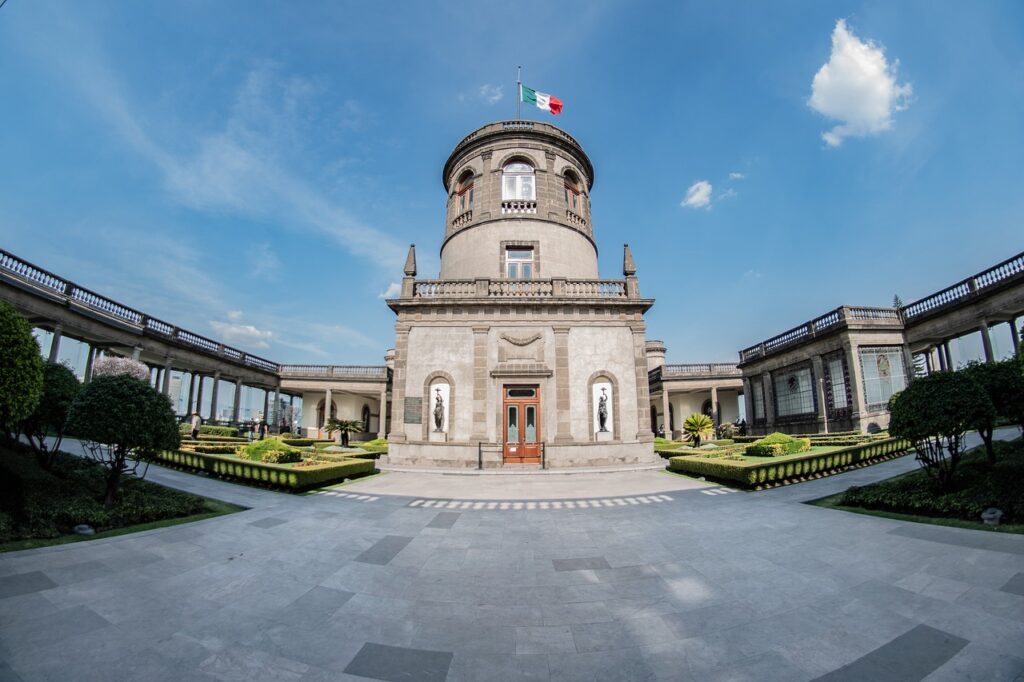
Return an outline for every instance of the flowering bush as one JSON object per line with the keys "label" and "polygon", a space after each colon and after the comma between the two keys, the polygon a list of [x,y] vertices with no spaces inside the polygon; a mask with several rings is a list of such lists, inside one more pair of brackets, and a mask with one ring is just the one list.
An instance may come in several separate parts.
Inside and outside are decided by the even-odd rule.
{"label": "flowering bush", "polygon": [[93,376],[102,376],[127,375],[140,380],[148,382],[150,378],[150,369],[143,363],[130,358],[111,356],[106,356],[95,360],[93,367]]}

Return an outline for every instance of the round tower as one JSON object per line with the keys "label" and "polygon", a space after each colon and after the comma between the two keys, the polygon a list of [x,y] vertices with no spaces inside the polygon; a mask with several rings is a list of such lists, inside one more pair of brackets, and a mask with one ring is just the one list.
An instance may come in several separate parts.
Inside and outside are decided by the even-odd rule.
{"label": "round tower", "polygon": [[444,280],[487,278],[530,280],[556,278],[597,279],[597,250],[592,231],[589,195],[594,179],[593,165],[580,145],[569,134],[550,124],[528,121],[493,122],[474,131],[458,142],[443,168],[442,179],[448,197],[440,276]]}

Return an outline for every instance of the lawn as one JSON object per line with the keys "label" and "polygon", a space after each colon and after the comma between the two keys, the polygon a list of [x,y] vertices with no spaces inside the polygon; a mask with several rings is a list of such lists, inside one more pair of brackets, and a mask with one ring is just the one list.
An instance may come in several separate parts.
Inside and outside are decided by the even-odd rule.
{"label": "lawn", "polygon": [[[1011,442],[995,442],[998,458],[994,466],[988,465],[983,448],[977,448],[965,455],[960,465],[951,491],[941,491],[923,469],[868,486],[853,487],[843,493],[814,501],[819,506],[927,523],[1017,533],[1024,533],[1024,442],[1018,440]],[[992,506],[1005,512],[999,527],[983,525],[980,521],[980,514]]]}
{"label": "lawn", "polygon": [[[150,482],[133,478],[124,479],[116,504],[106,509],[100,501],[104,491],[104,468],[90,460],[59,453],[51,471],[42,467],[30,449],[20,445],[0,446],[0,551],[10,551],[116,535],[208,518],[241,510],[238,506],[172,489]],[[71,530],[78,524],[88,524],[98,532],[92,536],[74,535]]]}

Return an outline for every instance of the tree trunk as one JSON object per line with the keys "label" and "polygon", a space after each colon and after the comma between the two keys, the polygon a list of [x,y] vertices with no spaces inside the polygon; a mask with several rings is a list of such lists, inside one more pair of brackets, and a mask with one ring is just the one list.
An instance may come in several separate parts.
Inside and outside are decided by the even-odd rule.
{"label": "tree trunk", "polygon": [[342,445],[344,447],[348,447],[349,443],[349,433],[346,431],[342,431],[341,435]]}
{"label": "tree trunk", "polygon": [[112,464],[111,468],[106,477],[106,485],[104,501],[104,505],[107,509],[113,506],[119,486],[123,466],[124,458],[118,455]]}
{"label": "tree trunk", "polygon": [[993,443],[993,429],[986,429],[982,430],[979,430],[979,434],[984,442],[988,464],[991,466],[995,464],[996,458]]}

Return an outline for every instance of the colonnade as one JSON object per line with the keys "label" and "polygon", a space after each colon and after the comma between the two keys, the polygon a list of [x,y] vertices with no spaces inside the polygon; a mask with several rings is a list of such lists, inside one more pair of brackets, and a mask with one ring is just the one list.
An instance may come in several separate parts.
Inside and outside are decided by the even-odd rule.
{"label": "colonnade", "polygon": [[1000,324],[1009,324],[1014,356],[1020,354],[1021,316],[1014,316],[1006,320],[992,321],[982,317],[976,330],[972,330],[951,336],[933,344],[928,345],[913,354],[924,358],[926,372],[930,374],[936,372],[952,371],[956,369],[950,348],[950,342],[976,331],[980,334],[985,362],[990,363],[996,360],[991,334],[991,329]]}

